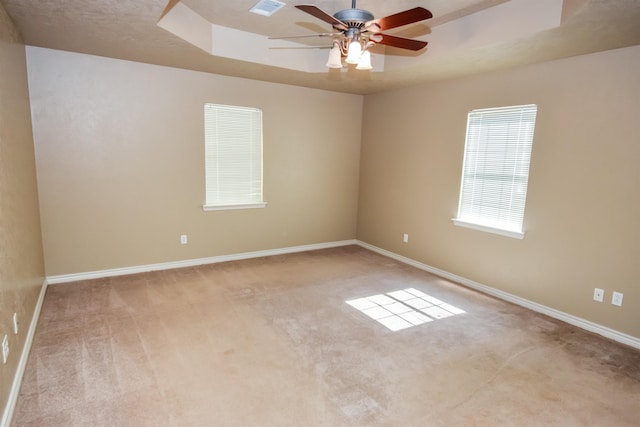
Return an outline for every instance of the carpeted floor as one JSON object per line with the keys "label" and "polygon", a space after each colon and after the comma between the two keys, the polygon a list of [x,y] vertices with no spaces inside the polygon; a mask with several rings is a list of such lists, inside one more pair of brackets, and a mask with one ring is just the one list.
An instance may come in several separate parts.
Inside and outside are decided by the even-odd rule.
{"label": "carpeted floor", "polygon": [[353,245],[341,248],[49,286],[13,419],[13,426],[532,426],[640,426],[640,352],[522,308],[486,296]]}

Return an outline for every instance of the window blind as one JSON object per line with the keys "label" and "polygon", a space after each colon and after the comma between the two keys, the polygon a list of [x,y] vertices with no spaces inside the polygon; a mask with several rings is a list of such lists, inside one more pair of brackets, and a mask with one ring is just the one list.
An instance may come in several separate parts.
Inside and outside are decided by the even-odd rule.
{"label": "window blind", "polygon": [[456,219],[468,223],[511,232],[522,233],[522,229],[527,191],[530,161],[537,109],[537,105],[525,105],[508,107],[474,110],[468,113],[467,129],[458,215]]}
{"label": "window blind", "polygon": [[205,118],[205,152],[206,198],[205,207],[246,205],[263,203],[262,192],[263,188],[262,177],[262,111],[254,108],[239,107],[213,104],[207,103],[204,108]]}

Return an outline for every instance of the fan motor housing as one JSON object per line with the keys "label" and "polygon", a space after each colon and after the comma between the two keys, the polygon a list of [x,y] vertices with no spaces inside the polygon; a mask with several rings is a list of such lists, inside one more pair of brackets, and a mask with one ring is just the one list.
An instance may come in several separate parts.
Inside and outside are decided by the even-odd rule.
{"label": "fan motor housing", "polygon": [[348,9],[337,12],[333,16],[337,19],[346,24],[351,28],[362,28],[366,22],[370,21],[374,19],[374,15],[370,12],[362,9],[352,8],[353,9]]}

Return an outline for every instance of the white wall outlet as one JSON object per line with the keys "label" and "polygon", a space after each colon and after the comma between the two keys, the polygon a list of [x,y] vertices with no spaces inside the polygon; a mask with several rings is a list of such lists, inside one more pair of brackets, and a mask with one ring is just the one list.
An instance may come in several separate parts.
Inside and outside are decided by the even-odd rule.
{"label": "white wall outlet", "polygon": [[13,328],[14,334],[16,334],[17,335],[19,330],[18,325],[19,327],[18,317],[16,312],[14,312],[13,317]]}
{"label": "white wall outlet", "polygon": [[8,337],[6,334],[3,336],[2,343],[2,352],[3,364],[6,364],[8,358],[9,352],[9,348]]}
{"label": "white wall outlet", "polygon": [[182,234],[180,237],[180,242],[183,246],[184,245],[188,243],[188,239],[186,234]]}
{"label": "white wall outlet", "polygon": [[618,306],[620,306],[622,305],[623,297],[623,293],[615,292],[613,292],[611,304]]}
{"label": "white wall outlet", "polygon": [[408,243],[409,239],[409,235],[406,233],[404,234],[403,235],[403,241],[404,243]]}
{"label": "white wall outlet", "polygon": [[599,288],[595,288],[593,298],[594,300],[599,302],[603,302],[604,296],[604,290]]}

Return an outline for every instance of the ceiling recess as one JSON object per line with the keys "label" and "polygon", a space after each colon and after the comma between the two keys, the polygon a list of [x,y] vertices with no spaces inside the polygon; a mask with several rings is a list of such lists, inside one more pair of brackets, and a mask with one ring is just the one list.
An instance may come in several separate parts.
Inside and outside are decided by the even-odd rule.
{"label": "ceiling recess", "polygon": [[250,12],[258,14],[264,16],[270,16],[285,6],[285,3],[275,0],[260,0],[254,7],[250,9]]}

